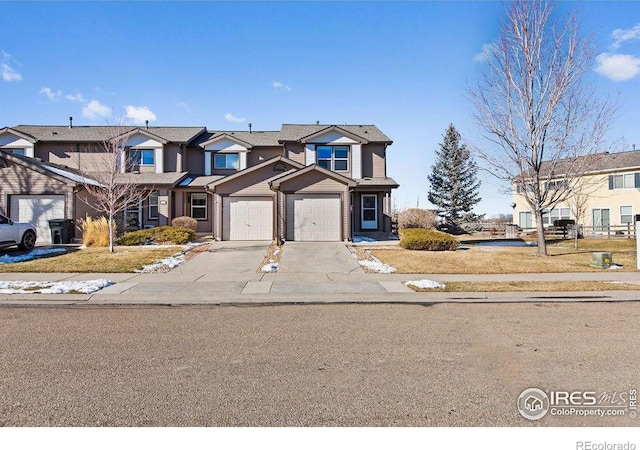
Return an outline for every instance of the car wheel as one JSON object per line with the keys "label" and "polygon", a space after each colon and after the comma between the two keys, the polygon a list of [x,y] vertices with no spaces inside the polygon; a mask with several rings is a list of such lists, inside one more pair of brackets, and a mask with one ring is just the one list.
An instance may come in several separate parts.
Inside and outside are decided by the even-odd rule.
{"label": "car wheel", "polygon": [[19,249],[24,250],[30,251],[31,250],[35,247],[36,241],[36,237],[35,233],[31,230],[27,230],[23,235],[21,243],[18,245]]}

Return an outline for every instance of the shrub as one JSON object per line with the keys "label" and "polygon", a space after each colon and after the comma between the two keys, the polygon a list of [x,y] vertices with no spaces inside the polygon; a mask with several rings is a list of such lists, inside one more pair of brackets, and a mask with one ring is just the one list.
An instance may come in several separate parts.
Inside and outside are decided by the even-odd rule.
{"label": "shrub", "polygon": [[[107,219],[103,216],[97,218],[93,218],[87,215],[86,218],[78,220],[78,227],[81,231],[83,244],[87,247],[95,246],[98,247],[109,247],[109,224]],[[113,232],[115,237],[116,227],[117,227],[114,220],[113,227]]]}
{"label": "shrub", "polygon": [[437,223],[437,214],[434,212],[429,210],[416,208],[412,208],[400,212],[398,216],[398,228],[401,229],[415,228],[434,229]]}
{"label": "shrub", "polygon": [[178,228],[183,228],[191,230],[195,233],[197,230],[197,220],[191,217],[185,216],[181,216],[173,219],[171,225]]}
{"label": "shrub", "polygon": [[456,250],[460,243],[452,236],[448,234],[434,230],[429,230],[418,228],[409,228],[401,231],[400,235],[401,237],[400,244],[403,248],[413,250],[424,250],[435,251]]}
{"label": "shrub", "polygon": [[195,233],[191,230],[184,228],[180,228],[169,226],[162,226],[149,229],[144,229],[126,233],[115,241],[117,245],[131,246],[145,244],[185,244],[193,240]]}

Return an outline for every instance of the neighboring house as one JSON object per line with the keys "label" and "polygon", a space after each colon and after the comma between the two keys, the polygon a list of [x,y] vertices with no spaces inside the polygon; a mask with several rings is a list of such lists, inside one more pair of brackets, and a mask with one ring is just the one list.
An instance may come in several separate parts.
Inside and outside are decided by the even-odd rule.
{"label": "neighboring house", "polygon": [[[177,216],[189,216],[198,220],[198,233],[211,234],[216,240],[257,240],[340,241],[350,239],[354,233],[370,231],[391,232],[391,191],[399,185],[386,173],[386,149],[393,142],[374,125],[284,125],[280,131],[210,131],[203,127],[129,127],[117,129],[126,135],[126,160],[121,163],[121,179],[137,183],[153,193],[136,208],[126,211],[127,223],[136,223],[140,228],[165,225]],[[47,126],[25,125],[0,129],[0,211],[13,219],[37,224],[41,242],[48,239],[48,218],[78,218],[96,214],[84,201],[83,178],[90,178],[99,160],[99,145],[111,136],[115,127],[75,126]]]}
{"label": "neighboring house", "polygon": [[[571,219],[595,232],[605,232],[611,227],[628,225],[633,226],[635,214],[640,214],[640,151],[633,151],[600,154],[592,158],[593,162],[586,173],[575,184],[571,197],[543,215],[544,226],[552,226],[554,221],[558,219]],[[514,222],[522,228],[527,229],[536,228],[535,217],[518,189],[514,188],[513,192],[514,210]],[[581,217],[574,217],[575,208],[571,205],[575,200],[575,196],[584,198],[583,213]],[[558,189],[565,189],[565,183],[561,181],[555,181]]]}

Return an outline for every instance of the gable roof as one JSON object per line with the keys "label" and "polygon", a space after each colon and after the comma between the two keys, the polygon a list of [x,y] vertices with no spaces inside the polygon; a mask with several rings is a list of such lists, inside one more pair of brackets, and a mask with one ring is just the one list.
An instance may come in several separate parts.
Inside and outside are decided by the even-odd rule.
{"label": "gable roof", "polygon": [[37,142],[37,139],[36,139],[32,136],[14,129],[7,127],[3,127],[5,128],[0,129],[0,134],[7,133],[11,134],[17,137],[27,140],[28,142],[35,143]]}
{"label": "gable roof", "polygon": [[0,150],[0,157],[4,158],[47,176],[56,179],[69,185],[89,184],[95,186],[100,186],[99,182],[91,178],[86,177],[82,173],[75,169],[65,166],[42,161],[36,158],[31,158]]}
{"label": "gable roof", "polygon": [[71,127],[65,126],[31,125],[19,125],[11,128],[4,128],[3,131],[8,131],[12,130],[29,137],[35,142],[39,141],[46,142],[101,142],[112,137],[124,133],[140,132],[154,138],[159,138],[167,142],[184,143],[188,143],[207,130],[203,127],[154,127],[118,126],[75,126]]}
{"label": "gable roof", "polygon": [[281,183],[315,171],[344,184],[350,187],[356,187],[356,180],[326,169],[315,164],[310,165],[290,173],[287,173],[273,180],[269,183],[272,188],[278,189]]}
{"label": "gable roof", "polygon": [[289,159],[283,156],[274,157],[230,175],[207,184],[207,188],[211,188],[224,183],[243,176],[247,174],[265,167],[278,162],[282,162],[287,164],[297,169],[300,169],[304,167],[304,165],[297,162]]}
{"label": "gable roof", "polygon": [[194,140],[190,145],[202,147],[212,141],[222,137],[226,137],[230,139],[239,141],[250,146],[280,146],[279,140],[280,132],[278,131],[217,131],[207,130],[207,131]]}
{"label": "gable roof", "polygon": [[331,131],[342,132],[356,137],[360,140],[367,142],[376,142],[392,144],[392,140],[381,131],[374,125],[326,125],[318,124],[314,125],[304,124],[282,124],[281,134],[279,143],[290,142],[301,142],[312,137]]}

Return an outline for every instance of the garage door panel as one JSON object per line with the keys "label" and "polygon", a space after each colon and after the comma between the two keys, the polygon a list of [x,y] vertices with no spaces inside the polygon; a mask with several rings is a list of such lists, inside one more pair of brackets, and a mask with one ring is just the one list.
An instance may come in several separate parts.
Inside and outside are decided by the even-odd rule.
{"label": "garage door panel", "polygon": [[223,240],[269,240],[273,239],[273,198],[248,197],[226,197],[223,201]]}
{"label": "garage door panel", "polygon": [[51,235],[48,220],[65,218],[65,195],[11,195],[11,219],[20,222],[25,222],[33,224],[37,231],[39,243],[51,243]]}
{"label": "garage door panel", "polygon": [[329,195],[289,195],[287,199],[287,230],[288,238],[298,241],[340,241],[342,226],[341,202],[339,194]]}

